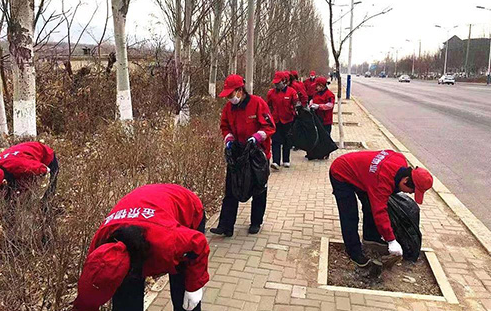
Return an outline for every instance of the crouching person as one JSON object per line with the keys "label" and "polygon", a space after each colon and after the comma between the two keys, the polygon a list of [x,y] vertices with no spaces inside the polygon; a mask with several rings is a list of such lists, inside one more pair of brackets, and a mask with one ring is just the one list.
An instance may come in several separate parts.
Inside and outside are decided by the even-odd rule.
{"label": "crouching person", "polygon": [[0,154],[0,179],[2,182],[2,187],[5,191],[5,197],[10,200],[15,193],[24,191],[31,186],[33,182],[36,178],[50,174],[49,184],[42,198],[45,201],[55,194],[59,165],[53,149],[39,142],[25,142],[9,147]]}
{"label": "crouching person", "polygon": [[143,186],[134,190],[119,201],[96,232],[89,249],[87,258],[78,283],[78,295],[74,303],[75,311],[94,311],[112,298],[113,311],[142,311],[144,306],[145,277],[169,273],[171,296],[174,311],[190,310],[201,311],[202,288],[210,279],[207,271],[208,263],[209,247],[204,234],[205,222],[204,210],[201,201],[194,193],[178,185],[164,184],[156,184]]}
{"label": "crouching person", "polygon": [[362,204],[363,220],[363,243],[387,247],[390,255],[403,256],[402,246],[396,240],[387,210],[387,206],[390,195],[397,192],[414,193],[416,202],[422,205],[424,193],[432,187],[433,179],[430,173],[424,168],[410,168],[404,155],[390,150],[381,151],[365,151],[348,153],[337,158],[332,164],[330,170],[330,178],[338,208],[342,234],[346,250],[352,261],[359,267],[368,267],[370,262],[363,254],[358,231],[358,225],[359,219],[356,195]]}

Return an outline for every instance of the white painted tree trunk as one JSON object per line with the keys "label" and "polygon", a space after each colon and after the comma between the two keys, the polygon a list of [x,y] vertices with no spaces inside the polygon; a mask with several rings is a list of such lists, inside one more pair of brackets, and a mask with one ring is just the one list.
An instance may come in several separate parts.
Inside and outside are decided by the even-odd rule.
{"label": "white painted tree trunk", "polygon": [[183,44],[183,50],[184,54],[182,75],[181,84],[179,87],[179,107],[180,105],[179,113],[176,117],[175,122],[176,124],[185,125],[189,124],[190,116],[190,109],[189,105],[190,91],[190,72],[191,50],[191,39],[190,37],[191,25],[192,5],[191,0],[186,0],[185,3],[184,17]]}
{"label": "white painted tree trunk", "polygon": [[222,0],[215,0],[213,11],[214,11],[214,20],[212,34],[212,44],[210,52],[210,64],[209,87],[209,95],[214,98],[216,97],[216,88],[217,66],[218,39],[220,30],[220,23],[222,18],[221,14],[222,8]]}
{"label": "white painted tree trunk", "polygon": [[119,118],[121,121],[128,120],[133,120],[132,106],[131,97],[129,75],[128,61],[126,45],[126,35],[125,31],[126,17],[130,0],[112,0],[112,7],[116,48],[116,54],[117,92],[117,97],[116,102],[119,113]]}
{"label": "white painted tree trunk", "polygon": [[36,121],[36,96],[35,73],[34,62],[33,39],[34,7],[34,0],[11,0],[11,20],[8,27],[9,50],[10,50],[13,75],[13,117],[14,135],[19,136],[37,136]]}
{"label": "white painted tree trunk", "polygon": [[238,20],[237,11],[237,0],[232,0],[230,1],[231,9],[231,29],[234,31],[231,31],[231,48],[229,56],[229,74],[235,74],[237,70],[237,47],[238,41],[237,43],[238,38],[236,29],[237,29],[237,18]]}
{"label": "white painted tree trunk", "polygon": [[248,0],[248,13],[247,36],[247,42],[246,65],[246,85],[249,92],[253,95],[253,90],[254,58],[254,23],[255,1],[253,0]]}
{"label": "white painted tree trunk", "polygon": [[7,122],[5,107],[4,99],[3,82],[0,75],[0,134],[7,135],[9,134]]}

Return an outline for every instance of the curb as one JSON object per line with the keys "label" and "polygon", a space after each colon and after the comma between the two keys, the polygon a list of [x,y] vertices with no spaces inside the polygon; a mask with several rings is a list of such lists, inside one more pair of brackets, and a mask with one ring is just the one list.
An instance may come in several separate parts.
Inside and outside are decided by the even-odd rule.
{"label": "curb", "polygon": [[[440,181],[437,177],[433,175],[434,182],[432,188],[444,202],[456,215],[464,224],[467,228],[486,250],[491,256],[491,232],[466,206]],[[352,99],[358,106],[378,128],[384,135],[395,147],[398,151],[404,154],[410,165],[414,167],[417,166],[427,169],[396,137],[361,104],[360,100],[352,96]]]}

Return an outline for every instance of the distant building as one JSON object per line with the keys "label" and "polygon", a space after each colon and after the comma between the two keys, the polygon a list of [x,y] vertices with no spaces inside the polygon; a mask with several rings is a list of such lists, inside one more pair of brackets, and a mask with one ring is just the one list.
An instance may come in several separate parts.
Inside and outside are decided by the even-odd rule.
{"label": "distant building", "polygon": [[[476,74],[481,74],[487,71],[490,43],[490,38],[471,38],[470,40],[468,62],[469,72],[471,75]],[[465,72],[465,61],[467,49],[468,39],[463,40],[454,34],[448,41],[448,49],[447,72],[451,72],[456,73],[461,72]],[[447,42],[444,42],[443,47],[441,51],[442,59],[445,57],[445,51]]]}

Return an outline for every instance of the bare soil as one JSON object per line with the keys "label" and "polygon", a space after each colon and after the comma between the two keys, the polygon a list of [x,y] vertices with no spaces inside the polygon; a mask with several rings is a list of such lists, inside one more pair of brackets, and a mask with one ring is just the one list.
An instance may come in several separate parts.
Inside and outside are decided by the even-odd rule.
{"label": "bare soil", "polygon": [[[386,291],[401,292],[428,295],[442,296],[441,292],[434,277],[425,255],[422,252],[417,262],[403,261],[396,264],[390,269],[384,268],[381,274],[378,278],[372,278],[368,276],[365,269],[356,267],[350,260],[342,243],[329,243],[328,285]],[[379,252],[374,248],[364,246],[365,255],[370,258],[382,261],[382,256],[386,255]]]}

